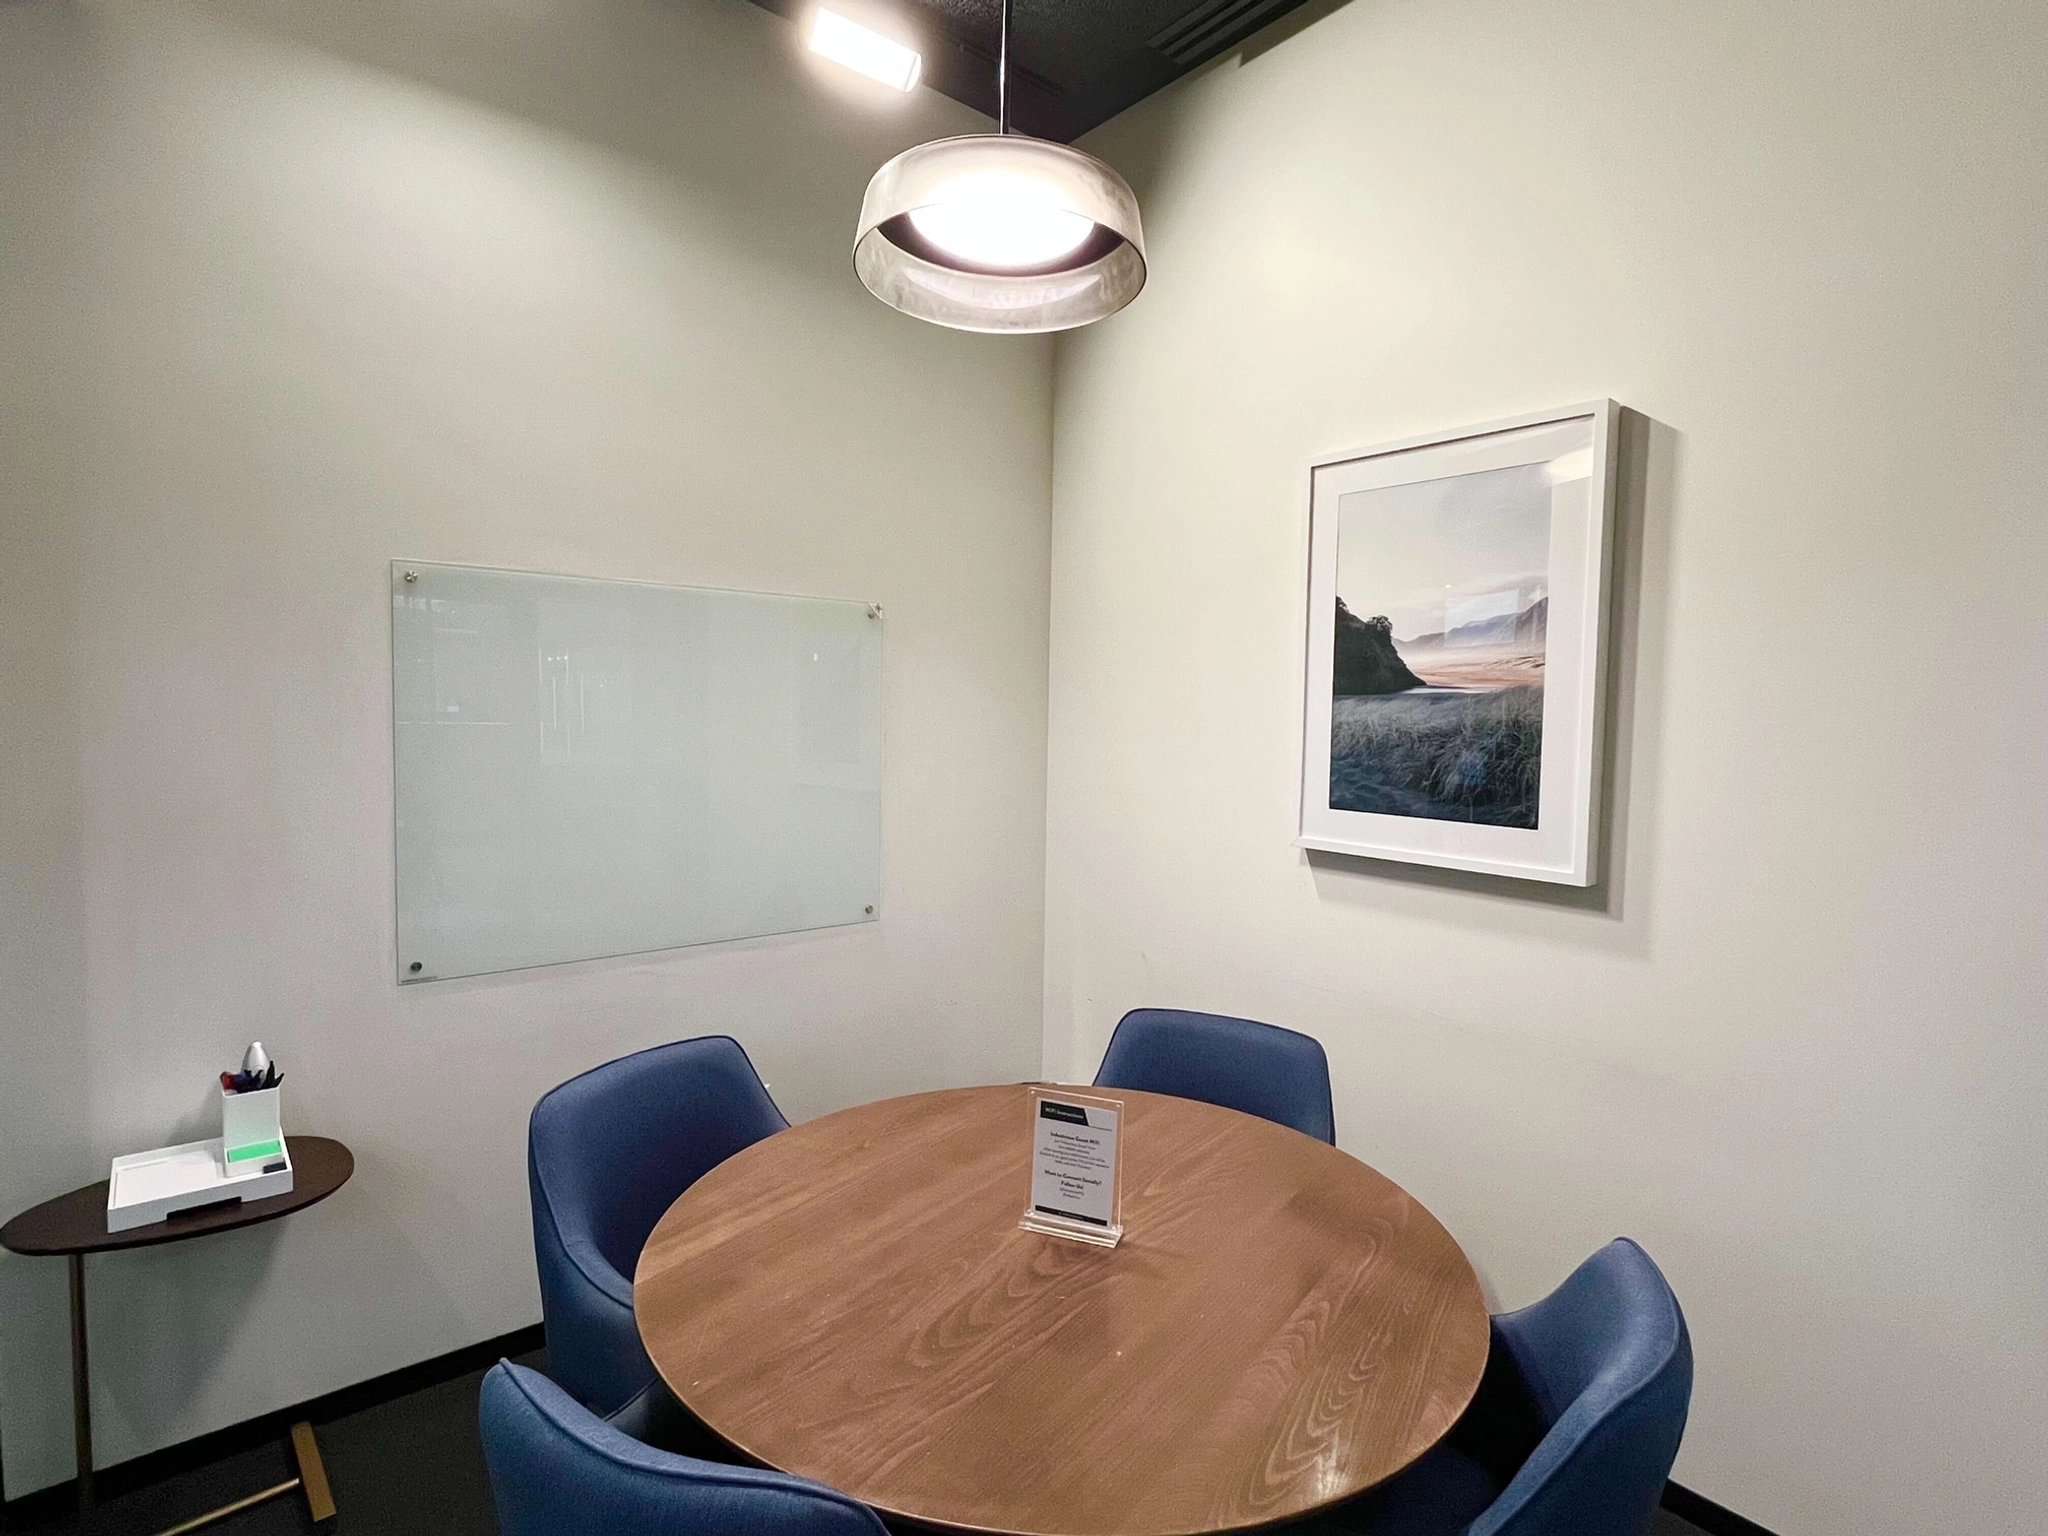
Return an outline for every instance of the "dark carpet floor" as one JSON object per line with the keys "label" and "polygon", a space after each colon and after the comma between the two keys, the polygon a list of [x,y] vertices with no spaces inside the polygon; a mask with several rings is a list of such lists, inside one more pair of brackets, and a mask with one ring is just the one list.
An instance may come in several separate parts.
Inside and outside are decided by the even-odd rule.
{"label": "dark carpet floor", "polygon": [[[496,1529],[475,1418],[481,1369],[315,1427],[339,1513],[333,1536],[495,1536]],[[295,1472],[287,1445],[281,1440],[121,1494],[104,1502],[87,1530],[91,1536],[150,1536],[197,1514],[290,1478]],[[316,1531],[300,1495],[283,1496],[205,1529],[220,1536],[303,1536]],[[1663,1510],[1647,1536],[1703,1536],[1696,1527]],[[73,1518],[8,1528],[50,1536],[81,1530]],[[519,1357],[521,1363],[545,1370],[545,1351]]]}
{"label": "dark carpet floor", "polygon": [[[479,1370],[315,1427],[339,1515],[330,1530],[337,1536],[495,1536],[496,1527],[476,1423],[477,1398],[483,1371]],[[248,1450],[105,1501],[86,1530],[93,1536],[150,1536],[188,1518],[296,1475],[287,1443]],[[316,1531],[300,1495],[283,1496],[204,1529],[219,1536],[303,1536]],[[80,1531],[74,1518],[17,1528],[41,1536]],[[521,1363],[545,1369],[545,1351],[519,1357]]]}

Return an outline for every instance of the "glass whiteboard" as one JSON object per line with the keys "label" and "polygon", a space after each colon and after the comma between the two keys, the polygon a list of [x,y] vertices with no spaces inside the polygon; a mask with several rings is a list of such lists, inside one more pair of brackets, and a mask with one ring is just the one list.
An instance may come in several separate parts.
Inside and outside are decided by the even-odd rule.
{"label": "glass whiteboard", "polygon": [[880,902],[881,638],[880,609],[863,602],[645,585],[402,561],[391,568],[398,981],[408,983],[874,920]]}

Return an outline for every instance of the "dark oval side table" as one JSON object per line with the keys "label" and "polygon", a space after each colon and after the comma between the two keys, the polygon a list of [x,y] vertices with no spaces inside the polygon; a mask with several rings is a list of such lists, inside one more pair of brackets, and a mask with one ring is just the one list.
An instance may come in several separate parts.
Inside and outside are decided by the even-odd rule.
{"label": "dark oval side table", "polygon": [[[354,1171],[353,1155],[342,1142],[322,1137],[287,1137],[295,1187],[289,1193],[256,1200],[225,1202],[178,1214],[156,1223],[119,1232],[107,1231],[108,1180],[102,1180],[25,1210],[0,1228],[0,1246],[21,1256],[64,1257],[68,1260],[72,1375],[78,1500],[81,1516],[93,1509],[93,1463],[84,1268],[85,1255],[152,1246],[268,1222],[322,1201],[346,1183]],[[290,1431],[300,1476],[174,1527],[162,1536],[189,1531],[297,1488],[304,1488],[314,1520],[332,1519],[335,1509],[310,1425],[301,1423]]]}

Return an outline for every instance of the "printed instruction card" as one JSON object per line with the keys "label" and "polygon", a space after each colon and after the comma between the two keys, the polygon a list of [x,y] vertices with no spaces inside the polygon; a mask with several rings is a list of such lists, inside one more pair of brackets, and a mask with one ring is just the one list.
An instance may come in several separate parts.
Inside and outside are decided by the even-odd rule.
{"label": "printed instruction card", "polygon": [[1022,1224],[1033,1229],[1113,1247],[1123,1234],[1120,1213],[1122,1101],[1053,1089],[1032,1090],[1032,1167],[1029,1205]]}

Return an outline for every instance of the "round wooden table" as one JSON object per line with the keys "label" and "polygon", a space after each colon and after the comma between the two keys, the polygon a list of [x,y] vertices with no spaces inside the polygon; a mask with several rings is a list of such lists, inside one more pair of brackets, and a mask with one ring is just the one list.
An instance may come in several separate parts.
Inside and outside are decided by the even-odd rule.
{"label": "round wooden table", "polygon": [[1472,1398],[1488,1355],[1489,1322],[1477,1279],[1456,1243],[1422,1205],[1367,1165],[1291,1129],[1203,1103],[1125,1090],[1123,1242],[1112,1250],[1020,1229],[1029,1170],[1029,1085],[931,1092],[862,1106],[801,1124],[743,1150],[685,1191],[656,1226],[637,1265],[634,1302],[642,1340],[669,1388],[714,1430],[761,1463],[830,1484],[887,1513],[934,1525],[1023,1536],[1191,1536],[1290,1520],[1364,1490],[1405,1467],[1444,1435]]}

